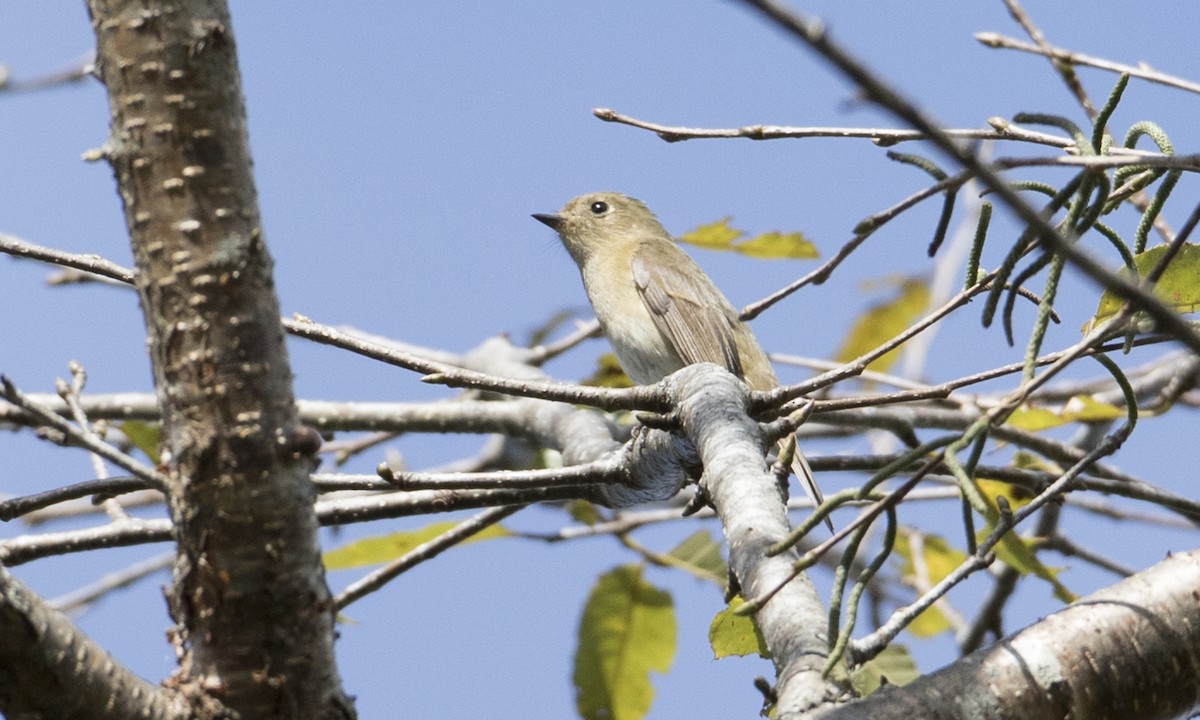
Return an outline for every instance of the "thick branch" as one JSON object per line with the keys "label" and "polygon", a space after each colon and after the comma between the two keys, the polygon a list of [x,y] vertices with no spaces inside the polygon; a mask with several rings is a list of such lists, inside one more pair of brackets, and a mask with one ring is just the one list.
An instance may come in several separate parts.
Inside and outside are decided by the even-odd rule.
{"label": "thick branch", "polygon": [[1071,717],[1153,720],[1188,716],[1200,707],[1200,603],[1196,602],[1195,589],[1200,583],[1200,550],[1176,555],[1143,572],[1084,599],[1009,638],[903,687],[889,686],[874,695],[821,716],[822,720],[986,717],[995,719],[1032,720]]}
{"label": "thick branch", "polygon": [[0,565],[0,679],[0,713],[9,718],[66,718],[106,720],[115,717],[134,717],[152,720],[188,717],[184,704],[170,693],[154,686],[128,672],[105,651],[77,629],[67,617],[53,610]]}
{"label": "thick branch", "polygon": [[793,550],[768,558],[767,549],[787,536],[790,528],[777,480],[766,465],[759,426],[747,416],[748,391],[734,376],[709,363],[685,368],[665,380],[678,402],[684,430],[699,452],[704,466],[703,485],[722,522],[729,547],[729,564],[746,597],[756,597],[787,582],[783,588],[755,617],[776,665],[778,703],[776,717],[790,717],[835,700],[843,691],[822,677],[822,669],[827,658],[826,611],[806,575],[787,583],[796,555]]}

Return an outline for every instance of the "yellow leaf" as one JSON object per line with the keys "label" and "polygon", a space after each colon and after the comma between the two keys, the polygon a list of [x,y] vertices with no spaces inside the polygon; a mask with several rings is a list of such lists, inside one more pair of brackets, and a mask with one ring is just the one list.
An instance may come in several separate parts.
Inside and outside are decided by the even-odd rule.
{"label": "yellow leaf", "polygon": [[730,227],[729,223],[732,218],[727,217],[713,223],[701,226],[678,237],[679,241],[702,248],[717,250],[729,250],[736,239],[742,236],[743,232]]}
{"label": "yellow leaf", "polygon": [[906,627],[907,631],[916,637],[928,639],[949,631],[953,628],[949,621],[939,608],[934,605],[923,611]]}
{"label": "yellow leaf", "polygon": [[[367,538],[353,542],[324,554],[324,560],[327,570],[344,569],[387,562],[397,559],[415,548],[455,527],[458,523],[450,521],[430,524],[419,530],[399,532]],[[512,533],[500,525],[492,525],[459,543],[460,545],[482,540],[512,536]]]}
{"label": "yellow leaf", "polygon": [[1005,423],[1016,428],[1033,432],[1059,426],[1068,422],[1054,411],[1041,407],[1023,405],[1010,414]]}
{"label": "yellow leaf", "polygon": [[[1027,540],[1011,530],[1004,534],[994,550],[998,558],[1022,575],[1033,575],[1049,583],[1053,589],[1054,596],[1065,603],[1073,602],[1078,597],[1057,579],[1057,575],[1061,572],[1061,568],[1052,568],[1043,564]],[[977,539],[981,542],[993,532],[1000,517],[994,494],[989,494],[985,491],[985,497],[989,505],[987,516],[987,527],[977,533]],[[1004,494],[1015,510],[1019,504],[1023,504],[1006,493],[996,493]],[[989,481],[977,481],[982,491],[988,482],[995,490],[995,485],[1005,485]],[[1009,492],[1015,492],[1015,488],[1010,487]]]}
{"label": "yellow leaf", "polygon": [[1056,427],[1073,422],[1089,422],[1106,421],[1125,417],[1128,413],[1122,408],[1095,400],[1092,396],[1079,395],[1071,397],[1061,408],[1055,410],[1038,406],[1024,405],[1012,413],[1005,423],[1027,431],[1036,431]]}
{"label": "yellow leaf", "polygon": [[[920,584],[931,586],[943,579],[966,559],[965,553],[950,546],[945,539],[938,536],[925,534],[913,529],[907,529],[897,536],[896,551],[904,561],[901,571],[903,576],[910,585],[917,585],[918,576],[913,554],[913,540],[915,535],[920,537],[921,558],[925,571]],[[906,629],[917,637],[928,638],[950,630],[951,625],[942,612],[935,606],[931,606],[919,615]]]}
{"label": "yellow leaf", "polygon": [[654,693],[650,680],[650,671],[665,673],[672,663],[676,645],[676,619],[670,594],[651,585],[642,578],[641,567],[627,564],[601,576],[587,599],[579,629],[573,676],[578,714],[585,720],[638,720],[648,713]]}
{"label": "yellow leaf", "polygon": [[[929,291],[924,281],[909,278],[902,283],[898,296],[887,302],[875,305],[857,319],[844,341],[836,357],[839,362],[847,362],[868,353],[891,339],[906,329],[926,310],[929,300]],[[892,366],[898,357],[898,348],[875,360],[869,367],[874,370],[885,371]]]}
{"label": "yellow leaf", "polygon": [[[1052,585],[1054,597],[1065,603],[1073,602],[1078,597],[1056,578],[1062,570],[1061,568],[1050,568],[1042,563],[1034,551],[1022,537],[1011,531],[1005,534],[995,549],[996,557],[1023,575],[1032,574]],[[994,527],[992,523],[979,534],[980,539],[986,537]]]}
{"label": "yellow leaf", "polygon": [[735,245],[733,249],[740,253],[753,257],[763,259],[813,259],[819,256],[815,245],[798,232],[785,233],[769,232],[757,236],[747,241]]}
{"label": "yellow leaf", "polygon": [[1128,412],[1123,408],[1099,401],[1090,396],[1084,395],[1078,395],[1070,398],[1063,408],[1063,415],[1075,421],[1090,422],[1104,421],[1125,418]]}
{"label": "yellow leaf", "polygon": [[1003,496],[1014,511],[1031,502],[1033,495],[1023,487],[1002,481],[977,478],[976,483],[985,499],[993,506],[997,506],[996,497]]}
{"label": "yellow leaf", "polygon": [[744,232],[730,226],[731,218],[727,217],[719,221],[707,225],[703,225],[679,237],[680,242],[711,250],[736,251],[751,257],[763,259],[809,259],[819,257],[816,247],[799,232],[782,233],[778,232],[767,232],[741,243],[735,243],[738,239],[744,236]]}
{"label": "yellow leaf", "polygon": [[[1200,309],[1200,245],[1188,243],[1182,246],[1154,287],[1154,295],[1180,313],[1190,313]],[[1082,331],[1086,333],[1115,315],[1124,304],[1124,300],[1110,292],[1105,292],[1101,298],[1095,316],[1083,326]],[[1165,255],[1168,246],[1160,245],[1136,255],[1133,260],[1139,276],[1144,276],[1154,268]],[[1134,280],[1127,268],[1123,268],[1118,275],[1128,280]]]}
{"label": "yellow leaf", "polygon": [[744,656],[756,654],[764,658],[770,658],[769,652],[759,629],[751,616],[734,615],[735,610],[745,602],[740,596],[732,599],[729,605],[714,617],[709,627],[709,640],[716,660],[731,656]]}

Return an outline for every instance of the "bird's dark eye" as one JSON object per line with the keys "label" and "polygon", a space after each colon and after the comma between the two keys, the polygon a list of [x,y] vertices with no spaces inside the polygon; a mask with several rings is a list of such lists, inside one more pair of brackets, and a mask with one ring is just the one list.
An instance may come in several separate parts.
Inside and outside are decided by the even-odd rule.
{"label": "bird's dark eye", "polygon": [[606,202],[600,201],[595,201],[590,206],[590,211],[595,215],[601,215],[605,213],[609,210],[609,206]]}

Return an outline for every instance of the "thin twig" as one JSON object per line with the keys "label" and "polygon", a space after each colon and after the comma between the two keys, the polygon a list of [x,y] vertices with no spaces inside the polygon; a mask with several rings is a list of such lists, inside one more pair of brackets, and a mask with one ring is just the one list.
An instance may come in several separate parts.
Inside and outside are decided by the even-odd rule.
{"label": "thin twig", "polygon": [[510,505],[489,509],[459,524],[450,530],[418,546],[396,560],[353,583],[336,596],[334,600],[334,607],[340,611],[353,602],[380,588],[403,573],[419,564],[436,556],[453,546],[462,542],[481,531],[528,506],[526,505]]}
{"label": "thin twig", "polygon": [[981,32],[975,34],[975,39],[986,46],[992,48],[1010,49],[1047,56],[1074,65],[1088,66],[1117,73],[1123,73],[1149,81],[1195,93],[1200,93],[1200,84],[1160,72],[1143,63],[1137,66],[1123,64],[1052,46],[1047,49],[993,32]]}
{"label": "thin twig", "polygon": [[855,229],[855,236],[841,247],[832,257],[820,266],[797,280],[766,297],[748,305],[740,311],[741,320],[750,321],[772,306],[808,284],[820,284],[826,281],[835,269],[880,227],[907,209],[928,198],[945,191],[955,189],[970,179],[970,173],[964,171],[913,194],[890,207],[859,222]]}
{"label": "thin twig", "polygon": [[54,428],[79,445],[99,455],[143,480],[153,488],[166,492],[170,482],[167,477],[150,466],[145,465],[111,445],[95,438],[94,434],[83,431],[63,418],[29,399],[5,376],[0,375],[0,397],[19,407],[47,425]]}
{"label": "thin twig", "polygon": [[80,610],[112,591],[128,586],[150,575],[170,567],[175,558],[175,552],[165,552],[138,562],[114,572],[106,574],[95,582],[60,596],[49,601],[50,605],[61,612],[68,613]]}
{"label": "thin twig", "polygon": [[928,136],[929,140],[985,185],[1029,227],[1033,236],[1064,257],[1100,285],[1150,315],[1162,329],[1169,332],[1195,352],[1200,353],[1200,335],[1166,303],[1132,282],[1112,272],[1084,251],[1058,233],[1048,219],[1022,197],[1020,193],[1001,178],[996,169],[985,162],[972,150],[944,134],[937,123],[877,76],[830,38],[821,24],[807,19],[774,0],[744,0],[798,40],[815,50],[859,87],[869,99]]}
{"label": "thin twig", "polygon": [[611,462],[602,461],[554,468],[526,470],[499,470],[487,472],[454,472],[442,473],[381,471],[384,480],[389,482],[397,489],[406,491],[427,490],[498,489],[536,488],[575,485],[589,485],[617,481],[620,469]]}
{"label": "thin twig", "polygon": [[1076,74],[1072,65],[1054,57],[1052,52],[1053,48],[1045,38],[1043,34],[1030,17],[1016,0],[1003,0],[1011,16],[1026,32],[1043,53],[1048,57],[1064,82],[1090,118],[1094,119],[1098,116],[1098,112]]}
{"label": "thin twig", "polygon": [[[915,130],[880,128],[820,127],[799,127],[764,125],[755,125],[736,128],[696,128],[664,125],[637,119],[607,108],[596,108],[592,113],[601,120],[623,124],[654,132],[667,142],[675,142],[693,139],[740,138],[756,140],[815,138],[858,138],[869,139],[882,146],[890,146],[901,142],[927,140],[926,136]],[[945,131],[950,137],[966,140],[1007,140],[1029,142],[1063,148],[1073,145],[1073,140],[1055,135],[1022,129],[1014,125],[1007,129],[950,129]]]}
{"label": "thin twig", "polygon": [[[587,387],[558,382],[522,380],[498,377],[466,369],[366,340],[303,317],[282,318],[283,327],[292,335],[346,350],[399,367],[426,374],[423,381],[451,386],[493,391],[520,396],[594,406],[608,410],[664,411],[668,409],[662,393],[652,386],[618,389]],[[78,255],[38,246],[8,235],[0,235],[0,252],[32,258],[59,265],[81,269],[132,284],[134,276],[132,271],[95,255]]]}
{"label": "thin twig", "polygon": [[146,489],[148,484],[143,478],[131,476],[122,476],[91,480],[31,495],[6,499],[0,502],[0,521],[8,521],[37,510],[82,497],[95,496],[113,496]]}

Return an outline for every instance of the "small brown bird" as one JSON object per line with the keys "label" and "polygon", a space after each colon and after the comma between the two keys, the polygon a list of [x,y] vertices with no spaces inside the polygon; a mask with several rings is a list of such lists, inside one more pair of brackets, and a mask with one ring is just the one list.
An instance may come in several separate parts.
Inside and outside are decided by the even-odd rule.
{"label": "small brown bird", "polygon": [[[626,374],[637,384],[652,384],[687,365],[706,361],[720,365],[744,380],[751,390],[768,391],[779,384],[769,360],[747,325],[740,320],[735,309],[700,267],[679,247],[643,202],[617,193],[601,192],[580,196],[567,203],[557,214],[533,214],[534,218],[556,230],[580,270],[585,289],[600,324]],[[799,447],[795,449],[793,467],[811,501],[819,505],[823,498]]]}

